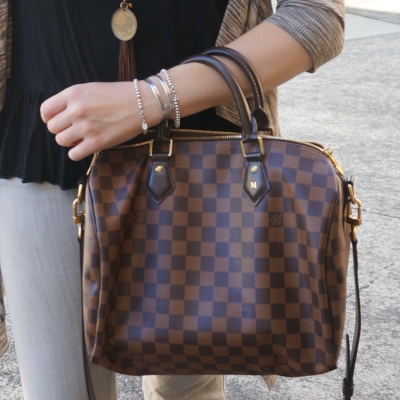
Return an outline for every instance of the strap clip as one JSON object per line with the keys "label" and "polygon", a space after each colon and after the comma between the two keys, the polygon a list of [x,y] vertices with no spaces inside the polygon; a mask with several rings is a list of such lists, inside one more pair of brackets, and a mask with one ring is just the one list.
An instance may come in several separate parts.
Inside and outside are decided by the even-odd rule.
{"label": "strap clip", "polygon": [[85,221],[85,213],[83,209],[79,209],[79,207],[78,206],[82,204],[84,200],[84,184],[81,182],[78,187],[78,193],[77,197],[73,202],[72,208],[73,218],[74,223],[78,226],[78,240],[82,240],[83,236],[83,225]]}
{"label": "strap clip", "polygon": [[[357,233],[356,231],[358,226],[362,225],[362,204],[360,200],[356,197],[354,189],[352,179],[347,185],[349,200],[347,204],[347,215],[346,222],[351,225],[351,237],[353,242],[357,241]],[[353,215],[352,205],[357,205],[357,216]]]}

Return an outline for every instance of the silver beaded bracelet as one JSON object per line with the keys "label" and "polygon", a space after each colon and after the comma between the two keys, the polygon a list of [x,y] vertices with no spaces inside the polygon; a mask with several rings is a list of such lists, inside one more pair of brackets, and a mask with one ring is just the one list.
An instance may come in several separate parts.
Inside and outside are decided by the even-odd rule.
{"label": "silver beaded bracelet", "polygon": [[163,73],[166,79],[169,88],[172,93],[174,104],[175,115],[175,119],[174,124],[175,128],[179,128],[180,124],[180,117],[179,100],[177,96],[173,85],[170,77],[166,69],[162,69],[160,73]]}
{"label": "silver beaded bracelet", "polygon": [[133,81],[139,110],[142,121],[142,129],[144,134],[147,134],[148,126],[145,117],[145,115],[142,103],[137,79],[134,79]]}

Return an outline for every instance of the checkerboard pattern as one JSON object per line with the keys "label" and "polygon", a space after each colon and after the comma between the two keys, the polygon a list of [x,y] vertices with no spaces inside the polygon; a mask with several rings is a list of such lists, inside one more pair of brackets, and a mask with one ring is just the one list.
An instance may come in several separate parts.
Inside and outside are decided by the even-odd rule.
{"label": "checkerboard pattern", "polygon": [[271,188],[256,207],[243,191],[243,178],[246,167],[239,141],[175,142],[174,153],[169,161],[175,190],[158,205],[147,192],[145,186],[150,160],[147,145],[132,149],[104,151],[100,154],[89,178],[86,196],[86,220],[84,267],[84,309],[86,340],[89,354],[93,362],[118,372],[131,375],[164,374],[274,374],[286,376],[318,375],[336,368],[342,339],[349,241],[344,221],[345,210],[342,183],[328,159],[319,151],[303,145],[275,140],[264,140],[264,163]]}

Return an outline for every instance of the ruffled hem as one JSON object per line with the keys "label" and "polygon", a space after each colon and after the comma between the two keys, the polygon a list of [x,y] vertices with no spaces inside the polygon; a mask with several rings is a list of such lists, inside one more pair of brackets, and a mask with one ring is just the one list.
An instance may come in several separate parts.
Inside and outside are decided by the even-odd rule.
{"label": "ruffled hem", "polygon": [[90,157],[77,163],[68,158],[68,149],[58,146],[53,135],[48,131],[40,116],[40,107],[43,102],[54,94],[43,91],[19,86],[8,81],[4,107],[0,114],[0,178],[18,177],[24,182],[48,183],[58,185],[64,190],[76,187],[79,177],[86,173],[90,162]]}

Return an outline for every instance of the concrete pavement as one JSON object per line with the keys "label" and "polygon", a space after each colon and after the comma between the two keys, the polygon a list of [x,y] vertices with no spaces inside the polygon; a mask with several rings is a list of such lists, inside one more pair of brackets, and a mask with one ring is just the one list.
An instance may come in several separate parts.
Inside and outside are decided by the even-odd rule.
{"label": "concrete pavement", "polygon": [[[281,87],[280,94],[280,114],[282,134],[287,137],[320,142],[335,149],[334,153],[348,174],[355,175],[357,195],[363,202],[363,224],[359,229],[360,275],[363,321],[363,328],[355,377],[356,386],[354,399],[373,400],[400,400],[400,376],[399,292],[400,272],[398,259],[400,252],[400,163],[397,150],[400,140],[400,0],[348,0],[346,45],[342,55],[313,74],[304,74]],[[258,400],[341,399],[340,390],[345,358],[341,356],[339,370],[321,376],[291,379],[279,378],[273,391],[269,392],[260,377],[231,376],[226,378],[227,400]],[[10,351],[0,362],[0,400],[22,399],[17,365],[14,351],[11,328],[9,324]],[[143,400],[139,378],[118,376],[119,399]],[[349,274],[347,330],[352,335],[354,312],[353,302],[354,295],[350,267]]]}
{"label": "concrete pavement", "polygon": [[[399,321],[399,287],[400,277],[398,257],[400,248],[400,183],[398,178],[400,162],[396,151],[400,140],[400,33],[390,33],[393,24],[387,24],[388,32],[381,30],[384,25],[377,26],[371,18],[365,18],[364,30],[350,24],[356,20],[347,14],[348,32],[359,32],[360,37],[348,36],[343,54],[313,75],[305,74],[284,85],[281,90],[280,115],[283,135],[318,141],[335,148],[334,153],[347,173],[355,176],[357,194],[363,203],[363,225],[359,228],[360,276],[363,322],[363,327],[355,378],[355,399],[391,400],[400,399],[400,363],[398,357],[400,346]],[[320,377],[295,379],[280,379],[270,399],[341,399],[339,388],[345,362],[342,355],[338,370]],[[352,333],[354,314],[353,302],[354,296],[350,269],[350,283],[348,297],[347,332]]]}

